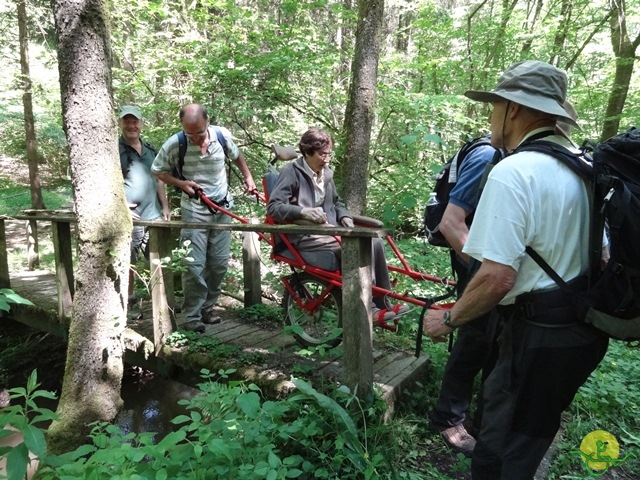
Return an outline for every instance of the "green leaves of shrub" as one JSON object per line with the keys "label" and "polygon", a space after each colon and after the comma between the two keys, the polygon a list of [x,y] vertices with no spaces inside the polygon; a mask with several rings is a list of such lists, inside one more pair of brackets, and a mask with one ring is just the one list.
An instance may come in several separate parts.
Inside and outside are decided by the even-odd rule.
{"label": "green leaves of shrub", "polygon": [[2,311],[9,312],[10,308],[10,304],[15,304],[34,305],[31,301],[20,296],[10,289],[0,289],[0,310]]}
{"label": "green leaves of shrub", "polygon": [[[317,391],[307,382],[293,378],[298,391],[284,400],[264,400],[257,386],[229,380],[228,375],[234,372],[221,370],[215,374],[203,370],[206,382],[200,385],[202,393],[189,401],[181,401],[190,411],[173,419],[177,429],[154,444],[154,432],[123,434],[117,426],[106,423],[92,424],[91,443],[63,455],[47,456],[44,432],[27,420],[26,413],[34,410],[39,419],[56,418],[54,413],[36,406],[34,398],[52,396],[48,392],[38,391],[35,371],[26,388],[14,389],[13,396],[25,398],[24,406],[16,405],[0,411],[0,427],[15,424],[24,436],[24,443],[2,451],[8,458],[8,479],[24,479],[30,451],[40,459],[39,479],[76,479],[80,478],[139,479],[265,479],[320,478],[363,479],[380,478],[376,468],[383,460],[381,454],[370,457],[366,446],[366,429],[358,426],[346,408],[356,397],[342,391],[339,401]],[[370,412],[359,411],[358,418],[365,418]],[[215,378],[224,378],[228,383],[218,383]],[[0,429],[0,436],[7,435]]]}

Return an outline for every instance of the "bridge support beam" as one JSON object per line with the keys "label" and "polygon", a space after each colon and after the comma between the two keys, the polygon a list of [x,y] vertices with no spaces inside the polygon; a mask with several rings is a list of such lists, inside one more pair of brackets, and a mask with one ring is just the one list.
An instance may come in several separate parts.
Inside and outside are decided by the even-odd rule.
{"label": "bridge support beam", "polygon": [[68,321],[72,315],[74,288],[73,260],[71,242],[70,223],[65,221],[52,221],[52,231],[56,272],[56,285],[58,293],[58,315],[61,321]]}
{"label": "bridge support beam", "polygon": [[370,319],[372,296],[372,283],[371,260],[372,243],[371,238],[361,237],[344,237],[342,239],[342,274],[343,278],[342,299],[343,340],[345,379],[345,383],[351,390],[356,392],[359,398],[366,399],[372,393],[373,379],[372,326]]}

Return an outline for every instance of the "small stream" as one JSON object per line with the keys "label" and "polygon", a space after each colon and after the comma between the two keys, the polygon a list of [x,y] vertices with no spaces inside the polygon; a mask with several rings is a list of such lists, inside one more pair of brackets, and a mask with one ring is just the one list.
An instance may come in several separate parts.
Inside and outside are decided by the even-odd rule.
{"label": "small stream", "polygon": [[182,414],[188,414],[185,406],[177,404],[179,400],[187,400],[192,398],[200,391],[189,386],[170,380],[161,377],[148,372],[135,369],[134,374],[129,371],[123,379],[121,393],[125,405],[114,421],[125,435],[132,432],[138,433],[145,432],[155,432],[154,441],[158,441],[175,428],[171,421],[175,417]]}
{"label": "small stream", "polygon": [[[152,432],[156,433],[153,438],[155,443],[159,441],[174,429],[171,420],[180,414],[187,414],[188,410],[183,406],[178,404],[178,400],[187,400],[192,398],[200,391],[196,389],[177,382],[166,379],[148,372],[137,369],[127,369],[122,381],[121,396],[124,402],[123,408],[114,421],[124,435],[131,433]],[[0,446],[15,446],[23,441],[21,432],[16,432],[0,440]],[[40,397],[37,402],[38,406],[48,408],[55,411],[57,407],[57,401],[49,401]],[[0,475],[6,474],[6,457],[0,457]],[[31,478],[35,470],[35,464],[31,464],[26,478]]]}

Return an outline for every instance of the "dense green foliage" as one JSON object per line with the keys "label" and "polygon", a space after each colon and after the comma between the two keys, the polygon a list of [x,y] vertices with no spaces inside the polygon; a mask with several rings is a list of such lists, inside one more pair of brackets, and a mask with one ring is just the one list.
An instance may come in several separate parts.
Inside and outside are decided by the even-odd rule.
{"label": "dense green foliage", "polygon": [[[339,142],[336,169],[340,171],[340,144],[356,24],[356,5],[322,0],[233,1],[207,0],[196,2],[111,0],[114,94],[116,106],[128,103],[141,104],[146,120],[145,136],[158,146],[178,128],[177,111],[180,105],[193,100],[209,106],[213,122],[229,126],[247,156],[256,178],[264,171],[270,143],[295,144],[301,132],[311,124],[330,130]],[[445,2],[426,0],[418,2],[388,1],[380,62],[376,115],[371,147],[368,213],[406,232],[415,232],[420,222],[421,208],[430,188],[427,178],[460,144],[464,138],[482,133],[487,127],[485,107],[465,100],[461,93],[470,88],[492,88],[500,71],[512,62],[529,57],[549,61],[569,70],[570,99],[580,113],[585,131],[574,136],[598,138],[613,80],[614,68],[608,3],[574,0],[531,2]],[[43,165],[55,164],[52,168],[62,179],[67,173],[60,161],[65,157],[55,82],[50,13],[45,5],[33,0],[27,10],[32,13],[32,70],[37,132]],[[6,100],[0,110],[3,132],[21,131],[19,85],[9,68],[1,80]],[[637,96],[628,96],[620,122],[623,127],[633,122],[640,112]],[[0,43],[2,57],[17,68],[16,38],[9,34]],[[0,135],[3,151],[15,155],[24,152],[19,135]],[[629,1],[625,18],[630,32],[639,24],[637,3]],[[637,84],[637,74],[631,81],[631,92]],[[11,15],[6,15],[4,25],[8,28]]]}
{"label": "dense green foliage", "polygon": [[[427,179],[464,139],[486,131],[486,108],[463,99],[464,90],[492,88],[500,71],[516,60],[531,58],[549,61],[569,71],[571,100],[581,114],[584,131],[573,134],[575,138],[600,136],[607,102],[613,88],[614,68],[608,2],[583,0],[500,2],[493,0],[480,3],[425,0],[413,2],[389,0],[386,4],[387,15],[380,65],[376,112],[370,155],[368,212],[405,235],[401,251],[423,271],[446,275],[447,255],[416,240],[423,206],[431,186]],[[294,144],[308,125],[322,126],[338,140],[336,168],[340,174],[342,128],[356,23],[356,3],[321,0],[223,1],[111,0],[114,106],[130,103],[140,104],[146,117],[145,136],[158,146],[178,128],[177,111],[181,104],[195,100],[209,106],[213,122],[229,127],[247,156],[256,180],[265,169],[270,143]],[[123,476],[155,466],[168,472],[183,466],[159,455],[156,463],[138,461],[179,445],[180,459],[225,461],[226,473],[264,478],[274,471],[277,479],[298,471],[339,472],[340,479],[373,475],[401,478],[447,478],[425,463],[442,444],[427,428],[426,413],[437,395],[438,381],[407,398],[398,421],[381,428],[376,407],[356,409],[357,438],[339,435],[352,430],[339,407],[348,412],[349,396],[329,401],[307,388],[299,397],[279,403],[266,402],[253,387],[238,384],[204,387],[212,398],[195,405],[191,417],[180,419],[180,430],[161,445],[154,445],[146,435],[121,437],[113,427],[95,426],[94,444],[65,459],[70,472],[89,464],[111,477],[110,464]],[[610,430],[621,442],[623,451],[640,453],[637,413],[637,351],[615,342],[603,364],[581,390],[567,416],[568,424],[549,478],[566,478],[565,472],[576,472],[575,479],[586,475],[578,456],[572,454],[586,433],[595,429]],[[67,204],[70,195],[67,153],[62,126],[49,2],[29,0],[32,72],[40,167],[46,171],[45,202],[50,209]],[[14,3],[0,5],[0,57],[7,66],[0,75],[0,164],[6,155],[18,158],[19,169],[1,172],[12,181],[0,183],[0,214],[30,207],[28,190],[13,183],[28,184],[24,142]],[[232,436],[230,430],[213,430],[243,454],[230,458],[208,448],[212,425],[220,425],[221,419],[207,413],[222,408],[233,422],[255,436]],[[42,454],[41,437],[25,417],[16,425],[30,435],[12,456],[23,461],[26,448]],[[632,124],[640,113],[640,99],[633,94],[627,98],[620,125]],[[424,345],[434,357],[432,378],[439,378],[445,358],[442,346]],[[639,2],[628,2],[625,20],[631,32],[639,26]],[[304,414],[295,445],[285,443],[294,436],[288,429],[292,409]],[[263,217],[263,209],[248,201],[238,203],[238,211],[245,216]],[[386,335],[392,343],[412,338],[415,323],[405,323],[399,336]],[[26,390],[13,391],[16,398],[36,398],[35,377]],[[1,413],[2,425],[22,418],[18,408]],[[397,288],[417,294],[430,293],[420,284],[401,284]],[[635,461],[616,467],[631,477],[640,475]],[[459,458],[449,470],[465,470],[469,463]],[[324,452],[316,464],[308,452]],[[637,74],[631,81],[631,91],[637,91]]]}
{"label": "dense green foliage", "polygon": [[30,450],[39,459],[41,467],[37,478],[46,479],[70,478],[153,479],[247,478],[252,479],[316,478],[380,478],[391,473],[389,460],[384,453],[392,432],[382,424],[381,405],[367,407],[349,392],[337,390],[334,399],[319,392],[303,380],[293,379],[298,391],[283,401],[264,400],[256,386],[236,382],[218,383],[215,379],[226,378],[230,371],[221,371],[216,375],[203,371],[206,382],[200,385],[202,393],[186,403],[191,414],[175,417],[176,430],[155,443],[151,432],[124,435],[114,426],[98,423],[92,430],[90,443],[72,452],[59,456],[47,454],[45,436],[37,423],[55,418],[55,414],[47,409],[38,407],[34,400],[40,397],[53,398],[53,394],[39,390],[35,372],[30,377],[26,388],[10,389],[11,397],[19,403],[0,412],[0,427],[10,425],[23,433],[24,442],[15,447],[2,448],[1,452],[7,455],[7,471],[9,479],[23,478]]}

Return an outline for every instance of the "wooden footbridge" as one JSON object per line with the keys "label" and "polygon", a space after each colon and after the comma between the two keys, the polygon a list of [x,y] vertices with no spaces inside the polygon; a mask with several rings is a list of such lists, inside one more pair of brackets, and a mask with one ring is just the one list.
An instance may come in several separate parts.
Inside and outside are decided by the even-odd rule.
{"label": "wooden footbridge", "polygon": [[[289,380],[293,370],[318,372],[326,378],[346,385],[365,396],[376,384],[391,407],[403,389],[409,388],[418,380],[424,381],[428,359],[424,354],[417,360],[411,352],[374,349],[372,327],[368,317],[371,294],[371,237],[384,237],[384,229],[335,227],[331,233],[342,237],[343,259],[343,331],[342,356],[334,357],[316,356],[308,357],[299,355],[294,339],[279,329],[272,330],[227,315],[221,324],[208,326],[204,335],[216,337],[220,342],[238,347],[245,359],[257,359],[255,363],[245,362],[238,372],[242,377],[254,382],[275,395],[286,393],[291,387]],[[0,288],[9,288],[33,302],[35,306],[12,305],[10,318],[40,330],[66,337],[73,306],[74,284],[72,245],[72,227],[76,221],[74,213],[65,211],[28,211],[12,217],[0,216]],[[176,301],[173,295],[173,273],[157,268],[151,277],[151,300],[143,305],[143,320],[129,323],[126,333],[125,361],[191,383],[197,380],[201,367],[216,371],[225,364],[215,365],[205,354],[188,354],[185,349],[170,348],[164,343],[172,331],[172,316]],[[56,272],[10,272],[8,264],[6,222],[50,222],[55,256]],[[305,233],[318,233],[318,227],[234,223],[205,227],[243,232],[244,306],[250,306],[261,302],[260,258],[256,232]],[[148,226],[150,234],[149,249],[151,262],[169,255],[175,232],[180,228],[201,226],[177,221],[165,222],[136,221],[135,224]],[[275,362],[269,361],[275,349],[278,353]]]}

